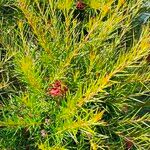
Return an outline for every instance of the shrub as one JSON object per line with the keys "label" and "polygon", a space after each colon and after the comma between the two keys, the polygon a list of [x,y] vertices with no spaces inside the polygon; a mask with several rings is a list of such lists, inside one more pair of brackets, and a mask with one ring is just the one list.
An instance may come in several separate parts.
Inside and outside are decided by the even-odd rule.
{"label": "shrub", "polygon": [[[1,112],[0,125],[0,149],[33,149],[50,150],[77,149],[86,150],[111,149],[109,150],[139,149],[144,150],[149,148],[149,139],[148,135],[149,125],[149,116],[148,109],[150,70],[147,58],[150,52],[149,37],[149,24],[144,24],[137,28],[137,24],[136,20],[139,15],[142,5],[142,0],[135,0],[129,1],[121,0],[115,1],[111,0],[107,1],[99,0],[84,1],[76,2],[72,0],[15,0],[13,5],[18,14],[11,26],[3,26],[2,36],[1,40],[2,48],[5,52],[4,56],[3,54],[2,67],[11,69],[2,69],[2,75],[8,72],[8,78],[12,79],[10,86],[13,92],[9,92],[8,88],[1,86],[1,92],[5,90],[6,96],[2,94],[0,108]],[[2,83],[7,83],[5,75]],[[10,53],[11,59],[7,57]],[[7,61],[6,65],[3,64]]]}

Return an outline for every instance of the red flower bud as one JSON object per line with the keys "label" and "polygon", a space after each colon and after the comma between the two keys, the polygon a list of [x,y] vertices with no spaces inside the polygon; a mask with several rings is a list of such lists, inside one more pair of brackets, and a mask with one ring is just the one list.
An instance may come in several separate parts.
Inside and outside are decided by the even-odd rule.
{"label": "red flower bud", "polygon": [[84,3],[80,1],[79,0],[76,4],[76,8],[80,10],[83,10],[85,7],[86,6],[85,3]]}
{"label": "red flower bud", "polygon": [[150,62],[150,54],[149,54],[146,59],[149,64]]}
{"label": "red flower bud", "polygon": [[61,87],[61,82],[62,81],[56,80],[53,86],[56,87]]}
{"label": "red flower bud", "polygon": [[125,141],[127,150],[130,150],[132,148],[133,144],[134,143],[130,140],[128,139]]}

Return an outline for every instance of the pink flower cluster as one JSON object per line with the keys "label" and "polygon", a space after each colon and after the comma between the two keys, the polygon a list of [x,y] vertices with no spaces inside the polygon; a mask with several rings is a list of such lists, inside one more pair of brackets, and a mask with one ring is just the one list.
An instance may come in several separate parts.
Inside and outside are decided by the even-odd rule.
{"label": "pink flower cluster", "polygon": [[52,87],[48,88],[48,94],[52,96],[53,97],[57,97],[65,95],[68,90],[68,89],[60,80],[56,80],[52,85],[49,85]]}

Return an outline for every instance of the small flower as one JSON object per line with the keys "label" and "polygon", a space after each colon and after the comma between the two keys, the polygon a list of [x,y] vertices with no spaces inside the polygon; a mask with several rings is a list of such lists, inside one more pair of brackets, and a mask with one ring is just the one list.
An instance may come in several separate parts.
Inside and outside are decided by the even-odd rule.
{"label": "small flower", "polygon": [[50,121],[51,120],[46,118],[45,120],[45,124],[49,125]]}
{"label": "small flower", "polygon": [[83,1],[78,1],[76,4],[76,8],[80,10],[83,10],[85,7],[86,6],[85,3],[81,2]]}
{"label": "small flower", "polygon": [[61,87],[61,83],[62,85],[61,81],[57,80],[56,80],[53,86],[53,87],[57,87],[55,88],[60,87]]}
{"label": "small flower", "polygon": [[46,137],[47,135],[47,131],[43,129],[44,130],[40,130],[42,131],[40,132],[42,137]]}
{"label": "small flower", "polygon": [[133,146],[133,142],[130,140],[128,139],[125,141],[127,150],[131,150],[131,149]]}
{"label": "small flower", "polygon": [[48,94],[52,96],[52,97],[56,97],[63,96],[68,90],[68,89],[60,80],[56,80],[51,86],[53,87],[49,88],[48,89]]}

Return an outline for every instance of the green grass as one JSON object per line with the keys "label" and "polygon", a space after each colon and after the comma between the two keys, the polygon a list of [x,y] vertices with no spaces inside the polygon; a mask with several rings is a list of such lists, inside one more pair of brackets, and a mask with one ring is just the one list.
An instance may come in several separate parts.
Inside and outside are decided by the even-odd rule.
{"label": "green grass", "polygon": [[[99,0],[84,1],[88,5],[82,10],[76,10],[76,1],[70,0],[31,0],[15,0],[13,1],[1,1],[0,6],[3,10],[6,6],[14,12],[11,14],[1,12],[0,27],[1,25],[0,42],[1,57],[0,68],[1,77],[0,90],[0,149],[5,150],[25,150],[29,149],[54,150],[122,150],[130,149],[145,150],[149,150],[149,119],[150,75],[150,68],[147,59],[150,52],[149,33],[149,22],[141,25],[136,21],[142,9],[142,0],[131,1],[119,0],[118,2]],[[61,88],[56,86],[56,83],[61,84]],[[55,93],[57,89],[58,94],[52,94],[52,89]]]}

